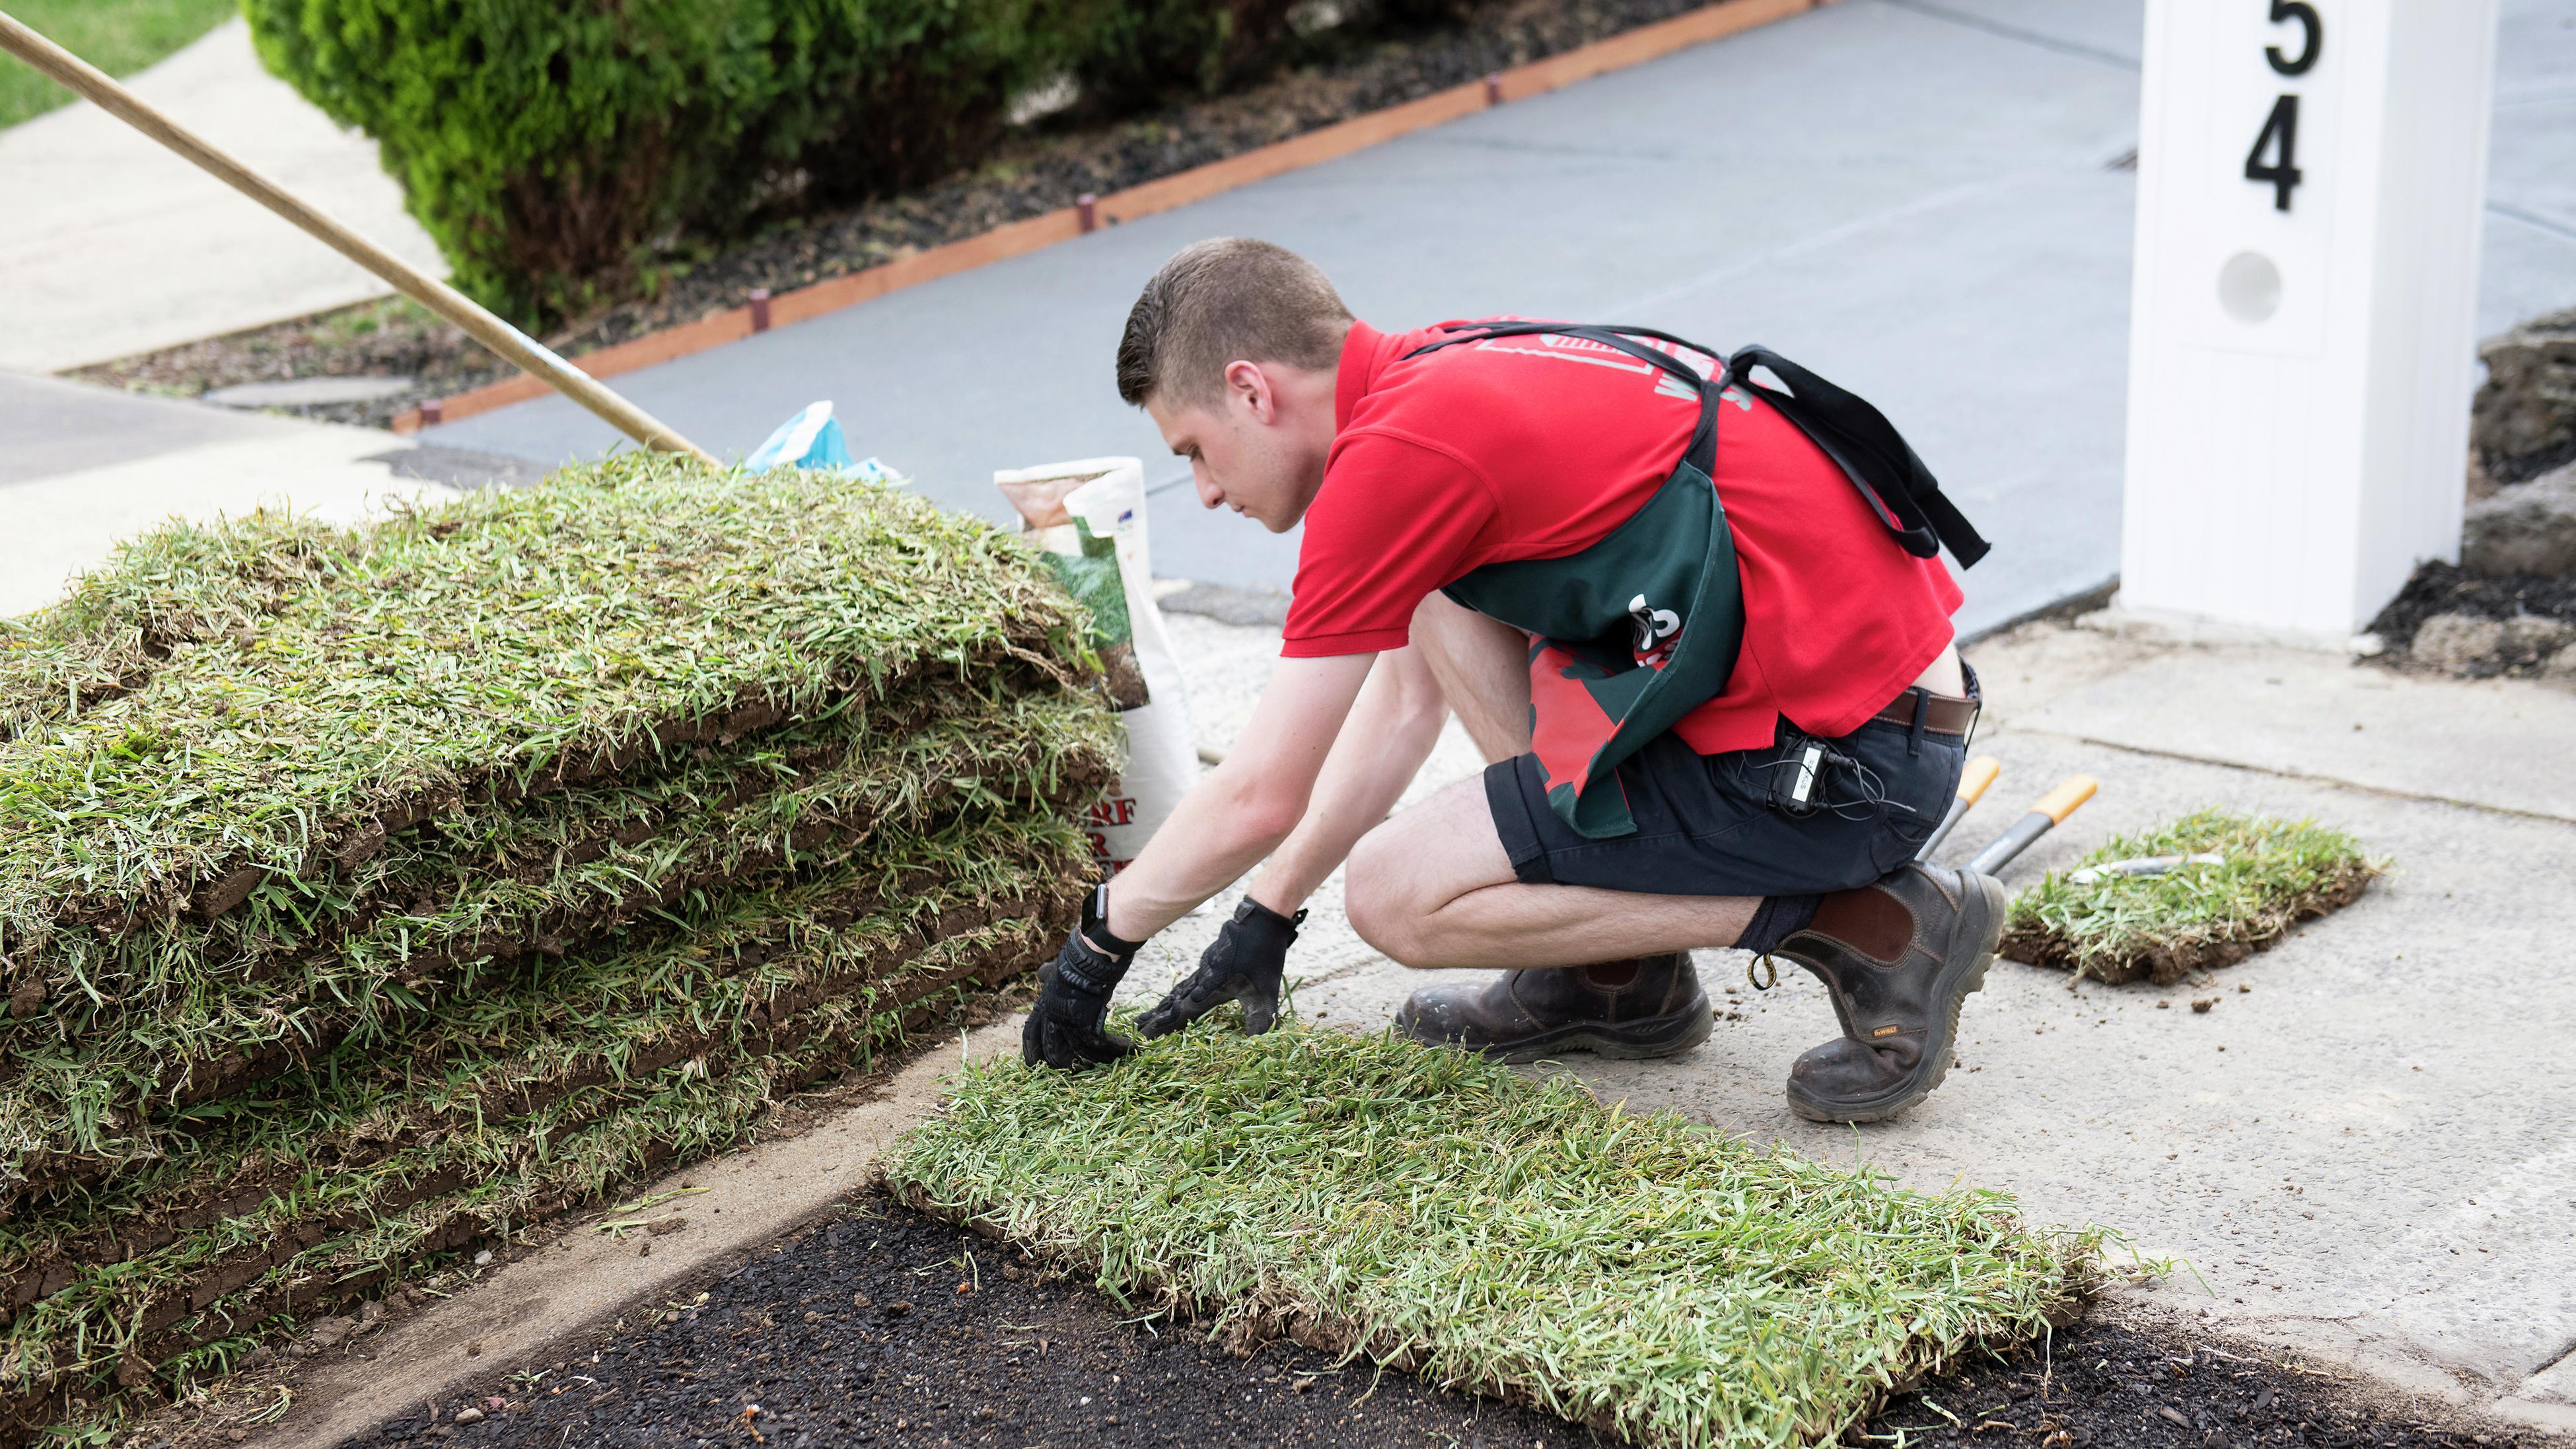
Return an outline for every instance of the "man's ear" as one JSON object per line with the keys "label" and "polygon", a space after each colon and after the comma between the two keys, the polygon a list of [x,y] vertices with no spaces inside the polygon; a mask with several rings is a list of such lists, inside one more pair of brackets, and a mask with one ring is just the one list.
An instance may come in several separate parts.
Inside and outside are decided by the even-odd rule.
{"label": "man's ear", "polygon": [[1229,404],[1243,406],[1253,421],[1266,425],[1276,421],[1277,401],[1270,378],[1259,365],[1247,360],[1237,360],[1228,364],[1223,375]]}

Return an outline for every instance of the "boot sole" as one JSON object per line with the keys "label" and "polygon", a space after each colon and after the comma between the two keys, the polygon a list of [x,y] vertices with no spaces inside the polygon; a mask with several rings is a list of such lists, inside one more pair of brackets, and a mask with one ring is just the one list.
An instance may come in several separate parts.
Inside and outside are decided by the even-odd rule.
{"label": "boot sole", "polygon": [[1987,919],[1982,946],[1963,970],[1954,966],[1944,993],[1947,1008],[1936,1020],[1936,1033],[1926,1044],[1925,1062],[1931,1067],[1880,1097],[1858,1102],[1826,1102],[1803,1094],[1793,1080],[1785,1095],[1794,1113],[1807,1120],[1822,1123],[1872,1123],[1896,1116],[1938,1088],[1954,1060],[1958,1018],[1966,997],[1981,990],[2004,928],[2008,900],[1999,881],[1988,875],[1969,873],[1986,905]]}
{"label": "boot sole", "polygon": [[[1451,1040],[1424,1043],[1474,1051],[1507,1064],[1527,1064],[1556,1058],[1571,1052],[1589,1052],[1605,1059],[1642,1060],[1680,1055],[1704,1043],[1713,1032],[1714,1012],[1703,995],[1692,1009],[1618,1028],[1592,1024],[1575,1025],[1531,1037],[1480,1045]],[[1413,1036],[1401,1022],[1397,1023],[1398,1033]]]}

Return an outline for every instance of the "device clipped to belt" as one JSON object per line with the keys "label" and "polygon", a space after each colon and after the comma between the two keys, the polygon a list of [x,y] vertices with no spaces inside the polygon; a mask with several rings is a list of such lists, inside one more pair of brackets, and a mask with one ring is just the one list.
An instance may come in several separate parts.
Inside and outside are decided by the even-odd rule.
{"label": "device clipped to belt", "polygon": [[1917,813],[1909,806],[1886,797],[1884,783],[1876,772],[1829,741],[1809,736],[1783,723],[1776,753],[1761,766],[1766,777],[1765,806],[1797,820],[1828,812],[1846,815],[1883,809]]}

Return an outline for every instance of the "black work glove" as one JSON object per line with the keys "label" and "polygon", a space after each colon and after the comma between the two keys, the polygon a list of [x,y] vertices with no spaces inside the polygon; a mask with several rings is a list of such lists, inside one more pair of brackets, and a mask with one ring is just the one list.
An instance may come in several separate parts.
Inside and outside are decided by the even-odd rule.
{"label": "black work glove", "polygon": [[1087,897],[1081,921],[1055,959],[1040,970],[1040,995],[1025,1024],[1023,1038],[1023,1063],[1075,1070],[1116,1060],[1136,1050],[1134,1042],[1105,1029],[1105,1016],[1111,994],[1125,975],[1142,942],[1127,942],[1109,934],[1105,926],[1105,885]]}
{"label": "black work glove", "polygon": [[1180,1030],[1229,999],[1241,1004],[1248,1035],[1266,1034],[1276,1023],[1285,956],[1307,914],[1303,909],[1292,918],[1275,912],[1247,896],[1202,956],[1197,969],[1137,1021],[1144,1036],[1154,1039]]}

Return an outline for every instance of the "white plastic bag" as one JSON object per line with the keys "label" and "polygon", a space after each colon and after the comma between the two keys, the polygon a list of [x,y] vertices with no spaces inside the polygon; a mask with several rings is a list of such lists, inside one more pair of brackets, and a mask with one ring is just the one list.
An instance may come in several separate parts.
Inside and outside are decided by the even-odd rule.
{"label": "white plastic bag", "polygon": [[1109,669],[1112,692],[1119,701],[1127,745],[1119,782],[1093,810],[1087,829],[1105,875],[1124,870],[1198,777],[1198,764],[1184,681],[1152,592],[1142,462],[1135,457],[1105,457],[996,472],[995,479],[1074,593],[1092,607],[1097,631],[1094,641]]}

